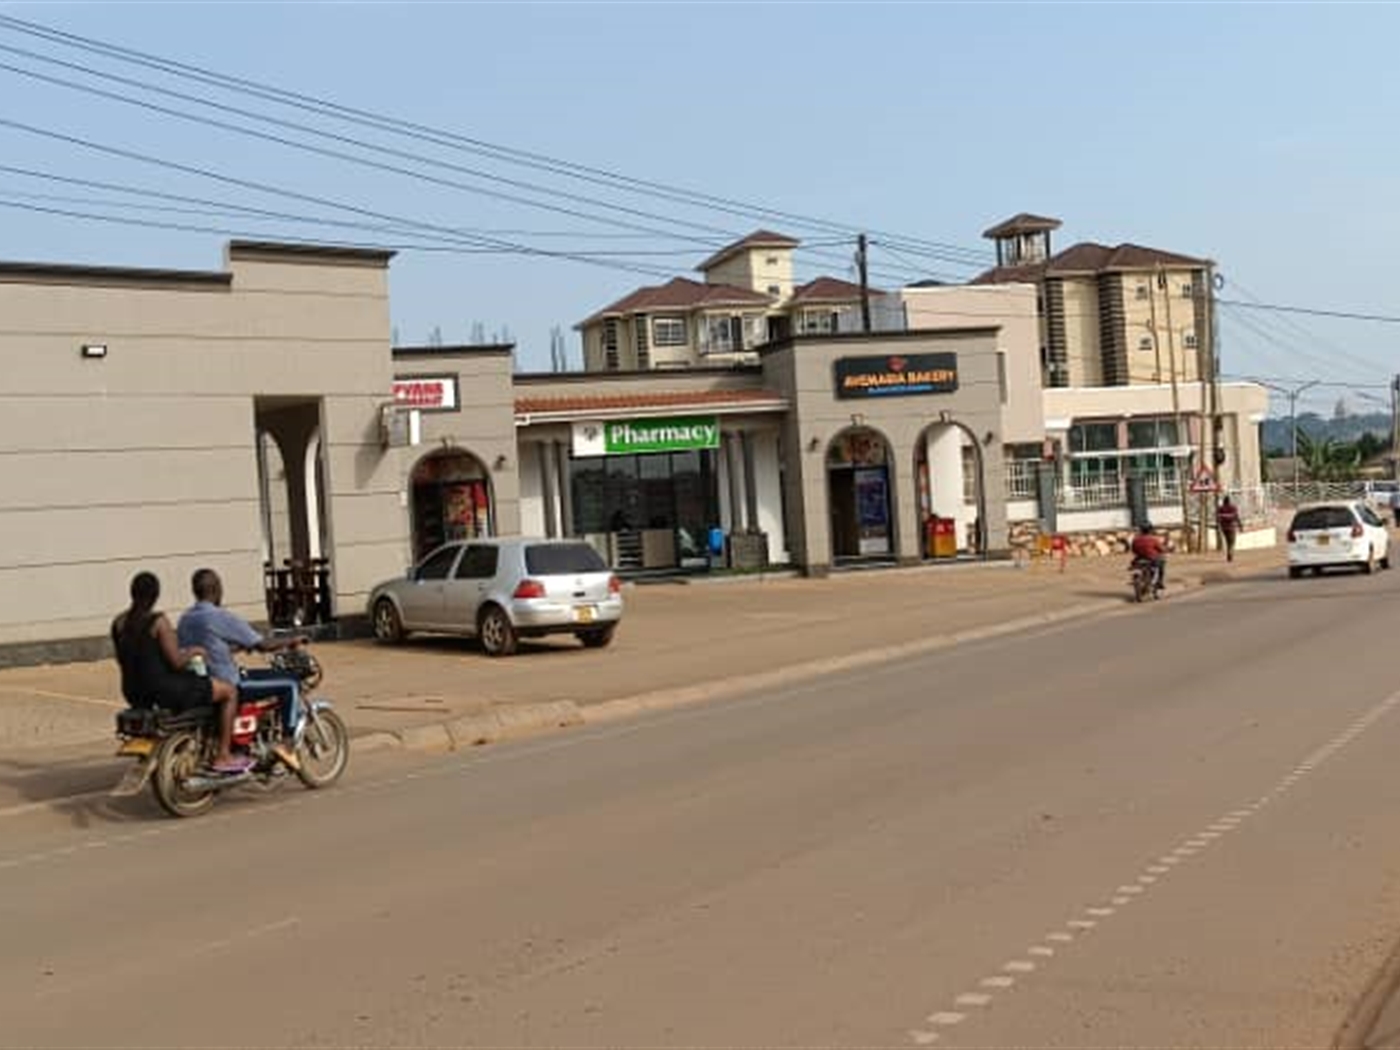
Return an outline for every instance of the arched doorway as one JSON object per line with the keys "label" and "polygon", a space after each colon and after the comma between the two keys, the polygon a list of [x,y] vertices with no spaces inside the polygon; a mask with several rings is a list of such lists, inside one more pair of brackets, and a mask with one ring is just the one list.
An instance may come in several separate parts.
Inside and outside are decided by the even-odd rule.
{"label": "arched doorway", "polygon": [[490,536],[495,534],[494,507],[490,476],[481,460],[469,452],[459,449],[450,449],[431,453],[418,461],[413,470],[410,480],[414,553],[415,562],[445,542]]}
{"label": "arched doorway", "polygon": [[964,555],[987,556],[987,510],[983,449],[975,434],[963,424],[955,421],[940,421],[925,428],[916,439],[914,447],[920,550],[924,558]]}
{"label": "arched doorway", "polygon": [[837,433],[827,449],[826,464],[832,560],[837,563],[861,559],[880,560],[894,558],[896,544],[891,445],[881,432],[869,427],[852,427]]}

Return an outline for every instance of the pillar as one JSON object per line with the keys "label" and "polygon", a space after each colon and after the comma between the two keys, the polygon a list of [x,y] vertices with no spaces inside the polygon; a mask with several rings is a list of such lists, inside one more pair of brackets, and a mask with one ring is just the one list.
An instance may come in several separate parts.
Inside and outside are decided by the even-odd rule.
{"label": "pillar", "polygon": [[557,472],[558,464],[554,442],[545,442],[534,445],[541,462],[541,490],[543,503],[545,536],[552,538],[559,536],[558,497],[558,481]]}

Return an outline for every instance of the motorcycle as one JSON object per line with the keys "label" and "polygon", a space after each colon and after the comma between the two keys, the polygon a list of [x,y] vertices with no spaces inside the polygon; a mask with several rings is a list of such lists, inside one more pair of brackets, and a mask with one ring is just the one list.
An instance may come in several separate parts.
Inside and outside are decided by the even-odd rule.
{"label": "motorcycle", "polygon": [[149,783],[160,807],[174,817],[194,817],[209,811],[220,792],[245,784],[274,789],[293,774],[308,790],[328,787],[342,776],[349,762],[349,732],[329,701],[311,695],[324,676],[318,660],[303,648],[282,650],[269,656],[269,668],[279,676],[294,678],[300,683],[301,713],[295,732],[286,731],[282,696],[239,697],[231,741],[235,753],[249,756],[254,764],[245,772],[229,774],[214,772],[212,766],[218,747],[219,730],[216,707],[208,706],[177,713],[156,708],[127,708],[116,715],[116,732],[121,743],[116,755],[137,759],[110,794],[119,797],[135,796]]}
{"label": "motorcycle", "polygon": [[1158,584],[1155,564],[1148,560],[1139,558],[1134,560],[1130,568],[1132,590],[1135,602],[1140,603],[1146,601],[1149,597],[1154,600],[1160,597],[1163,588]]}

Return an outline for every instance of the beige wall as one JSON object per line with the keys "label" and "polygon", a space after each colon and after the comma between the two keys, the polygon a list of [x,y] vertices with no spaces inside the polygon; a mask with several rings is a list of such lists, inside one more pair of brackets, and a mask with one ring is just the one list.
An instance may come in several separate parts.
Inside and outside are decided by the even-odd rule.
{"label": "beige wall", "polygon": [[441,352],[424,351],[394,356],[394,376],[453,374],[458,378],[459,411],[421,413],[421,445],[405,449],[396,486],[399,493],[400,568],[412,563],[410,485],[413,468],[427,455],[450,449],[468,452],[480,461],[489,479],[495,529],[497,535],[517,535],[520,531],[520,479],[515,425],[512,359],[509,350],[498,348],[475,350],[468,348]]}
{"label": "beige wall", "polygon": [[[791,524],[790,547],[795,561],[814,574],[828,570],[831,560],[826,453],[833,439],[859,416],[885,436],[892,447],[891,479],[896,550],[900,560],[912,562],[921,558],[914,468],[916,444],[943,412],[979,436],[991,432],[992,440],[983,446],[989,548],[995,551],[1007,548],[1005,474],[1002,454],[1000,386],[997,375],[997,331],[979,330],[800,338],[784,341],[763,353],[767,384],[786,395],[794,405],[785,419],[783,443],[790,451],[786,465],[787,501]],[[957,352],[960,386],[954,394],[838,400],[833,389],[834,362],[844,357],[903,355],[943,351]]]}
{"label": "beige wall", "polygon": [[[378,448],[377,406],[390,396],[389,327],[385,260],[245,251],[228,257],[229,280],[178,280],[115,272],[32,273],[15,268],[0,269],[0,356],[7,366],[0,375],[0,485],[7,496],[0,510],[0,644],[100,636],[125,601],[131,574],[149,568],[162,578],[164,607],[176,611],[188,603],[188,577],[194,568],[209,564],[225,576],[228,604],[251,618],[264,619],[261,523],[254,434],[255,397],[322,398],[336,605],[343,606],[388,571],[398,571],[397,457]],[[86,342],[109,347],[104,359],[83,359],[78,350]]]}
{"label": "beige wall", "polygon": [[767,295],[771,286],[779,287],[778,300],[784,300],[792,294],[794,283],[792,250],[788,248],[758,249],[741,252],[710,269],[705,275],[706,282],[712,284],[727,284],[749,289]]}
{"label": "beige wall", "polygon": [[[1130,374],[1132,383],[1170,382],[1174,357],[1178,381],[1196,381],[1200,375],[1198,350],[1190,345],[1190,337],[1198,336],[1196,302],[1193,297],[1181,295],[1183,286],[1194,283],[1195,273],[1188,269],[1164,271],[1167,287],[1159,289],[1156,274],[1148,272],[1121,274]],[[1154,349],[1142,351],[1139,347],[1142,337],[1152,337],[1156,333]],[[1139,287],[1146,289],[1147,298],[1137,298]],[[1160,352],[1160,372],[1158,372],[1158,352]]]}
{"label": "beige wall", "polygon": [[1041,441],[1044,436],[1043,402],[1041,397],[1040,328],[1037,312],[1037,287],[1029,284],[955,286],[921,289],[904,289],[887,297],[891,306],[903,312],[909,330],[942,330],[984,325],[1000,325],[997,347],[1004,355],[1008,395],[1003,416],[1003,442],[1009,444]]}
{"label": "beige wall", "polygon": [[1068,277],[1063,280],[1065,327],[1070,383],[1071,387],[1093,387],[1102,385],[1104,378],[1100,333],[1099,298],[1095,279],[1091,277]]}

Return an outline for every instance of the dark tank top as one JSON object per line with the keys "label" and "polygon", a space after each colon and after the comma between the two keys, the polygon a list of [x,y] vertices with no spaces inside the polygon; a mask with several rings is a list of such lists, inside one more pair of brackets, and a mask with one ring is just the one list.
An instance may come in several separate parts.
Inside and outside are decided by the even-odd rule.
{"label": "dark tank top", "polygon": [[123,696],[131,706],[141,708],[156,706],[178,710],[211,702],[209,680],[188,672],[171,669],[166,661],[158,639],[153,635],[152,628],[159,614],[153,613],[146,616],[138,631],[133,634],[119,629],[124,625],[120,617],[112,626],[112,638],[121,670]]}

